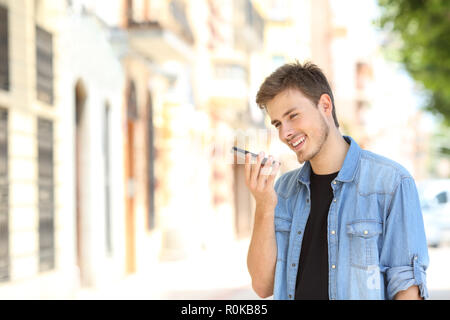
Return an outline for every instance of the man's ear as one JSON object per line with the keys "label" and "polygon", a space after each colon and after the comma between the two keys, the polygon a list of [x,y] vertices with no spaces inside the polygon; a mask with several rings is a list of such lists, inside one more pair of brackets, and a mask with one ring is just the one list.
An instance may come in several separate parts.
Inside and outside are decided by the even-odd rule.
{"label": "man's ear", "polygon": [[322,109],[325,113],[329,113],[330,117],[332,114],[332,109],[333,107],[331,99],[329,95],[327,94],[322,94],[319,100],[318,104]]}

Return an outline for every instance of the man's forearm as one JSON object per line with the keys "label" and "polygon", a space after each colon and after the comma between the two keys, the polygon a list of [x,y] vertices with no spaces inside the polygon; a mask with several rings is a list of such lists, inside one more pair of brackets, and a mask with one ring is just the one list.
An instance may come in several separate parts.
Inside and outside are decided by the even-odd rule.
{"label": "man's forearm", "polygon": [[394,300],[422,300],[424,299],[420,296],[420,292],[418,286],[414,285],[405,290],[400,291],[395,295]]}
{"label": "man's forearm", "polygon": [[252,279],[252,286],[256,293],[261,297],[267,297],[273,294],[273,286],[277,252],[274,223],[274,215],[273,210],[267,212],[257,208],[255,214],[255,219],[253,231],[248,253],[247,261],[248,269]]}

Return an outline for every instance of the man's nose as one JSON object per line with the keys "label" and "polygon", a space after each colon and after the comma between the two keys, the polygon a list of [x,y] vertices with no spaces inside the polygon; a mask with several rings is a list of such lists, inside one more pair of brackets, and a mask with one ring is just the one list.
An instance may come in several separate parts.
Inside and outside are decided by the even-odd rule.
{"label": "man's nose", "polygon": [[283,128],[282,136],[284,139],[285,140],[290,140],[292,137],[294,133],[294,132],[293,128],[288,127],[284,127],[286,128]]}

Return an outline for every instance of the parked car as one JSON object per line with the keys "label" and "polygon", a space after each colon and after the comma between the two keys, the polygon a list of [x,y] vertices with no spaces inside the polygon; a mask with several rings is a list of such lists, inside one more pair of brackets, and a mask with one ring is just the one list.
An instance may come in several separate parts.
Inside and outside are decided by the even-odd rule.
{"label": "parked car", "polygon": [[423,215],[425,229],[428,245],[431,247],[437,247],[450,240],[450,179],[431,179],[418,182],[417,187]]}

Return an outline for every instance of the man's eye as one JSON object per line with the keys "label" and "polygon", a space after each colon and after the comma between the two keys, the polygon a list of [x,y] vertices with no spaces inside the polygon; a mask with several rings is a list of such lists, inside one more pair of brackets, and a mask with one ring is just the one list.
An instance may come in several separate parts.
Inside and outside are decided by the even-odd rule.
{"label": "man's eye", "polygon": [[296,112],[294,115],[293,113],[290,117],[290,119],[292,119],[298,115]]}
{"label": "man's eye", "polygon": [[274,125],[275,128],[279,128],[280,124],[278,123]]}

